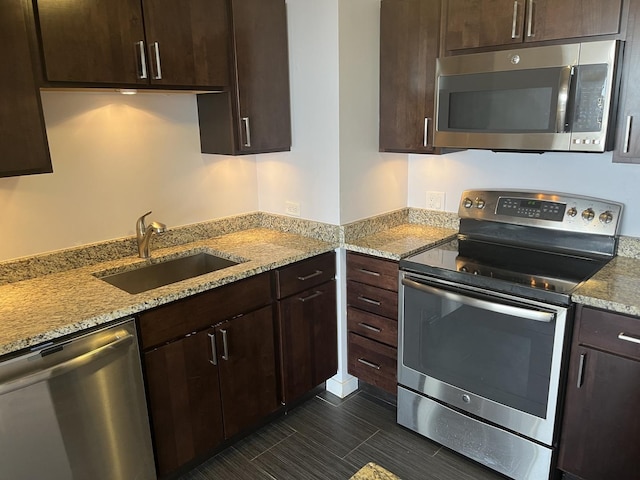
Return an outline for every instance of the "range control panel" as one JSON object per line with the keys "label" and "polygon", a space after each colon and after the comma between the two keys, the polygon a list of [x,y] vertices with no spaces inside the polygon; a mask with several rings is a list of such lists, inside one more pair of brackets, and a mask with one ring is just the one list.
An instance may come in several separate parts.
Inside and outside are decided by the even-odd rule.
{"label": "range control panel", "polygon": [[465,218],[539,227],[567,231],[613,236],[617,234],[623,208],[621,203],[590,197],[548,192],[480,190],[467,190],[462,194],[458,212],[460,219]]}

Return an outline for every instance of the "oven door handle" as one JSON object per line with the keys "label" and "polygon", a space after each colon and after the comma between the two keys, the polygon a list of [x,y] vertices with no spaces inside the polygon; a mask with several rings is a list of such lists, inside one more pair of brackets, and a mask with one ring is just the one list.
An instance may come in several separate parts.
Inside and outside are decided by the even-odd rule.
{"label": "oven door handle", "polygon": [[533,310],[479,299],[432,287],[403,277],[402,282],[403,285],[420,291],[438,296],[476,308],[494,312],[541,322],[550,322],[555,318],[555,313],[537,310]]}

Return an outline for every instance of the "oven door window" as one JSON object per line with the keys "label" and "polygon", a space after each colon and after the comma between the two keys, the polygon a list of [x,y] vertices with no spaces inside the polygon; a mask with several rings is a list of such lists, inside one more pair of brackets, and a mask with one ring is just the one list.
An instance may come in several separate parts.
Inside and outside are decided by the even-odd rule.
{"label": "oven door window", "polygon": [[564,130],[564,126],[557,126],[557,117],[559,97],[559,89],[563,67],[461,75],[443,76],[439,78],[438,131],[457,131],[487,133],[553,133]]}
{"label": "oven door window", "polygon": [[[480,300],[441,290],[442,295],[406,287],[404,297],[403,351],[402,364],[420,373],[463,390],[545,419],[549,392],[555,327],[556,322],[552,313],[535,310],[528,306],[510,305],[487,299]],[[534,319],[539,312],[546,320]]]}

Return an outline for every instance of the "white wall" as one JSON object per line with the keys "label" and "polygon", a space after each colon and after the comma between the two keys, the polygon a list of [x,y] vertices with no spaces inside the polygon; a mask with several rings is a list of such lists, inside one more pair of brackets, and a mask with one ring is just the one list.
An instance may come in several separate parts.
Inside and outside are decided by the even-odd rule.
{"label": "white wall", "polygon": [[43,92],[42,97],[54,173],[48,174],[0,179],[0,260],[9,259],[89,243],[133,235],[136,217],[153,209],[152,219],[160,221],[171,227],[257,210],[257,178],[254,157],[227,157],[200,154],[200,149],[195,96],[190,94],[142,94],[127,96],[115,93],[75,92]]}
{"label": "white wall", "polygon": [[640,236],[640,208],[636,200],[640,178],[640,165],[613,164],[611,153],[597,154],[563,153],[530,154],[514,153],[496,153],[489,151],[470,150],[439,156],[411,155],[409,159],[409,187],[408,206],[425,208],[426,192],[431,190],[445,192],[445,211],[457,212],[459,199],[463,190],[477,188],[506,188],[556,191],[602,198],[626,204],[620,233],[631,236]]}
{"label": "white wall", "polygon": [[406,206],[408,187],[407,155],[384,154],[378,153],[379,81],[379,40],[380,0],[344,0],[339,3],[340,142],[340,220],[342,224],[402,208]]}
{"label": "white wall", "polygon": [[339,163],[338,72],[338,0],[287,0],[289,40],[289,56],[292,126],[292,152],[256,156],[259,192],[259,209],[269,213],[285,214],[285,201],[299,202],[302,218],[339,225]]}

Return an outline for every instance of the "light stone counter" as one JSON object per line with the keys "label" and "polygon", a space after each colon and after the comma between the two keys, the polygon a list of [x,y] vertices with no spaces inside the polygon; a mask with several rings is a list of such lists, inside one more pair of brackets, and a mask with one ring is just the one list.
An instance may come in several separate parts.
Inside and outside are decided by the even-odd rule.
{"label": "light stone counter", "polygon": [[406,223],[359,238],[349,241],[345,241],[344,245],[347,250],[395,260],[399,260],[431,246],[435,245],[451,238],[456,234],[457,230],[445,227]]}
{"label": "light stone counter", "polygon": [[[46,341],[89,328],[176,300],[323,253],[333,250],[339,246],[338,242],[325,241],[266,228],[251,228],[246,230],[175,246],[152,250],[152,260],[145,260],[131,256],[6,284],[0,286],[0,355],[11,353]],[[114,273],[127,270],[141,264],[183,255],[195,251],[206,251],[243,263],[204,275],[134,295],[125,292],[95,277],[94,274]]]}
{"label": "light stone counter", "polygon": [[603,309],[625,314],[640,316],[640,259],[617,256],[590,279],[577,289],[571,297],[574,302]]}
{"label": "light stone counter", "polygon": [[352,476],[350,480],[400,480],[398,477],[382,467],[372,462],[370,462],[363,467],[357,472]]}

